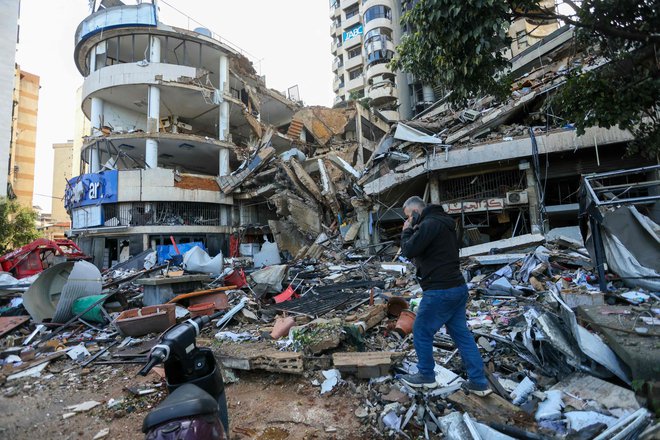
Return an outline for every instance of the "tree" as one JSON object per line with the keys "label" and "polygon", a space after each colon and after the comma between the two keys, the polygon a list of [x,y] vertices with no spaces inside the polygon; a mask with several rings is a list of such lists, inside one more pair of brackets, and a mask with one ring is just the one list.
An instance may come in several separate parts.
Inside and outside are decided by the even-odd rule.
{"label": "tree", "polygon": [[402,18],[402,24],[414,30],[403,37],[392,67],[412,73],[423,82],[440,85],[452,92],[450,99],[453,103],[462,105],[470,98],[490,94],[502,100],[509,94],[513,78],[503,75],[509,65],[503,51],[513,42],[506,31],[514,20],[524,18],[535,21],[559,20],[576,28],[578,49],[594,48],[609,61],[604,67],[586,72],[575,70],[551,100],[553,107],[563,117],[575,123],[579,135],[589,126],[611,127],[617,125],[621,128],[631,130],[638,140],[630,147],[632,152],[638,151],[655,158],[660,150],[660,79],[657,46],[660,41],[660,21],[657,0],[589,0],[579,1],[563,0],[561,8],[545,8],[541,0],[420,0]]}
{"label": "tree", "polygon": [[29,243],[39,237],[38,233],[35,226],[37,215],[35,211],[29,208],[21,206],[18,202],[4,198],[0,198],[0,255],[4,254],[10,251]]}

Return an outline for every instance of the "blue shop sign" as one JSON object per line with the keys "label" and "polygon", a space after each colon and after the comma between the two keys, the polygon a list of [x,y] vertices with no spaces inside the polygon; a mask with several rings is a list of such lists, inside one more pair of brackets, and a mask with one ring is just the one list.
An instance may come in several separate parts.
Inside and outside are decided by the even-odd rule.
{"label": "blue shop sign", "polygon": [[98,173],[86,174],[69,179],[65,194],[65,208],[70,209],[85,206],[113,203],[117,203],[118,174],[118,170],[109,170]]}
{"label": "blue shop sign", "polygon": [[343,42],[354,38],[358,36],[363,34],[363,26],[362,24],[358,24],[358,25],[351,28],[343,32],[342,39]]}

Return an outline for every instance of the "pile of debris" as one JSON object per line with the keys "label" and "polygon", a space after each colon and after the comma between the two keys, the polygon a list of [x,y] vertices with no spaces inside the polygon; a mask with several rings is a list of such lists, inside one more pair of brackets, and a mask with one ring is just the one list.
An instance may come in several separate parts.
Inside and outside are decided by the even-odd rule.
{"label": "pile of debris", "polygon": [[[471,292],[467,318],[484,359],[493,393],[483,399],[463,392],[460,385],[466,375],[450,337],[442,331],[434,338],[437,388],[423,391],[410,389],[396,378],[396,374],[416,371],[412,329],[421,294],[412,264],[399,257],[396,261],[343,245],[339,235],[335,238],[321,237],[306,251],[306,257],[261,268],[251,267],[249,258],[212,258],[197,245],[180,255],[176,252],[161,265],[155,252],[138,256],[103,274],[86,260],[58,264],[42,272],[27,290],[3,289],[4,308],[0,309],[2,383],[12,388],[18,379],[35,381],[48,365],[66,361],[81,369],[144,362],[159,333],[186,316],[225,310],[215,329],[200,339],[215,350],[227,382],[240,380],[239,370],[261,371],[303,376],[327,395],[346,388],[362,400],[354,415],[370,426],[375,437],[432,438],[442,432],[446,439],[487,438],[573,438],[577,439],[652,438],[658,434],[657,371],[660,310],[656,293],[627,287],[615,274],[608,274],[609,290],[599,290],[597,272],[582,242],[563,236],[530,235],[462,250],[462,268]],[[136,391],[154,393],[161,388],[152,386]]]}

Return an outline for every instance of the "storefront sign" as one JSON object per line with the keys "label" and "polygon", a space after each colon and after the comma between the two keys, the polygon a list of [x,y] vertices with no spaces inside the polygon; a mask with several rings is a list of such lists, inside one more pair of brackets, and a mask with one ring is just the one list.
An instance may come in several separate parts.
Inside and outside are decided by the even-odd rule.
{"label": "storefront sign", "polygon": [[503,198],[492,198],[476,201],[467,201],[442,205],[446,213],[451,214],[470,213],[474,212],[497,211],[503,211],[505,204]]}
{"label": "storefront sign", "polygon": [[118,174],[118,170],[111,170],[98,173],[86,174],[69,179],[65,195],[65,205],[68,210],[78,207],[117,202]]}

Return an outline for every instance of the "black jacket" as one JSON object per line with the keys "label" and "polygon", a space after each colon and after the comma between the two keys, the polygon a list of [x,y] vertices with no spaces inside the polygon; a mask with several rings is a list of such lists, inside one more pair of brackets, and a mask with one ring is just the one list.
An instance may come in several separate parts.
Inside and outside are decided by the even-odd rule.
{"label": "black jacket", "polygon": [[459,259],[459,249],[454,220],[446,214],[440,205],[429,205],[423,211],[418,222],[412,227],[407,228],[402,232],[401,245],[401,254],[409,259],[414,259],[421,286],[424,291],[431,290],[442,290],[464,285],[465,281],[460,270]]}

